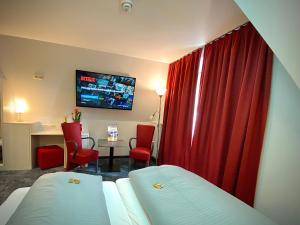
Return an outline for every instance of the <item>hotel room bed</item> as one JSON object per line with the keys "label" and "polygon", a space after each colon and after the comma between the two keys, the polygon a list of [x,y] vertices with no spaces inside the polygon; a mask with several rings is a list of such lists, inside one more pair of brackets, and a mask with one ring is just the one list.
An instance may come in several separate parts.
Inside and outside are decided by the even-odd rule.
{"label": "hotel room bed", "polygon": [[[134,193],[133,189],[128,178],[121,178],[116,183],[109,181],[103,181],[103,190],[110,221],[111,225],[151,225],[143,209]],[[5,225],[23,199],[31,187],[17,188],[0,207],[0,225]]]}
{"label": "hotel room bed", "polygon": [[[244,203],[194,174],[175,166],[162,166],[158,167],[150,167],[129,173],[129,178],[120,179],[115,182],[103,182],[103,191],[110,223],[112,225],[207,225],[275,225],[272,221]],[[0,207],[0,225],[5,225],[7,221],[14,212],[30,188],[22,188],[15,191]]]}

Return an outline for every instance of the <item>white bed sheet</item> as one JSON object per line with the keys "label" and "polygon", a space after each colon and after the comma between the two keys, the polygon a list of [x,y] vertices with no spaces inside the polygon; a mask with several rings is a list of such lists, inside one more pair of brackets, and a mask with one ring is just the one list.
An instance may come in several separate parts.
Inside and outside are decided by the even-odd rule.
{"label": "white bed sheet", "polygon": [[[108,181],[103,181],[103,191],[104,193],[111,225],[132,225],[131,219],[130,219],[125,206],[124,205],[115,183]],[[0,207],[0,225],[5,225],[20,203],[31,187],[26,187],[24,188],[20,188],[15,190]]]}
{"label": "white bed sheet", "polygon": [[0,225],[5,225],[11,216],[15,211],[18,206],[21,202],[27,193],[29,191],[30,187],[26,187],[22,188],[19,188],[12,192],[5,202],[0,206]]}
{"label": "white bed sheet", "polygon": [[121,178],[116,181],[116,184],[124,204],[127,209],[127,212],[131,221],[133,225],[151,225],[151,224],[137,197],[131,184],[129,178]]}
{"label": "white bed sheet", "polygon": [[107,208],[111,224],[112,225],[132,225],[131,221],[127,212],[126,208],[123,203],[120,195],[118,191],[117,187],[115,183],[110,181],[104,181],[103,184],[103,191],[105,196]]}

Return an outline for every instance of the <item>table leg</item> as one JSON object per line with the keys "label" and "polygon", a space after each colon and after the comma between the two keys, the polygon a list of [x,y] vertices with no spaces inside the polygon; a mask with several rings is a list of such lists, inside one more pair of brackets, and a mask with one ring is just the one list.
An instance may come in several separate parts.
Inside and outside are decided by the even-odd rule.
{"label": "table leg", "polygon": [[113,167],[113,161],[114,151],[114,147],[110,147],[109,163],[109,167],[112,171]]}

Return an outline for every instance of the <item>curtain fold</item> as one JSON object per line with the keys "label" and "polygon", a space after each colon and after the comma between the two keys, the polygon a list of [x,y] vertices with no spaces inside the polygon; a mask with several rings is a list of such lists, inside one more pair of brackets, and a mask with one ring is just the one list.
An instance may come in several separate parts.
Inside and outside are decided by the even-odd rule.
{"label": "curtain fold", "polygon": [[162,132],[158,157],[158,164],[168,164],[177,165],[185,168],[189,159],[187,154],[191,146],[192,132],[192,125],[196,90],[197,80],[199,69],[199,65],[202,49],[199,49],[169,65],[168,79],[167,84],[167,92],[165,97],[164,116],[163,120],[164,122]]}
{"label": "curtain fold", "polygon": [[267,114],[271,83],[273,54],[269,47],[252,25],[248,24],[205,47],[203,66],[201,78],[199,101],[197,112],[198,116],[192,146],[188,155],[190,163],[187,169],[196,173],[250,205],[253,205],[258,170]]}

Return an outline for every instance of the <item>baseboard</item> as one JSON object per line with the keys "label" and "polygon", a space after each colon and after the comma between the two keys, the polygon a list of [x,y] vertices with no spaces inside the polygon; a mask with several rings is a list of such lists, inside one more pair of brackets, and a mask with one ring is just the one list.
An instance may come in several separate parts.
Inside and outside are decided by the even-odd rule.
{"label": "baseboard", "polygon": [[[128,154],[127,156],[118,156],[120,155],[112,157],[115,159],[116,158],[129,158]],[[110,157],[108,156],[101,156],[98,158],[103,159],[107,159]]]}

